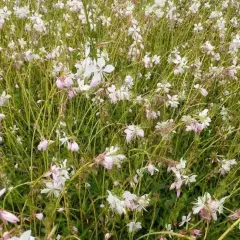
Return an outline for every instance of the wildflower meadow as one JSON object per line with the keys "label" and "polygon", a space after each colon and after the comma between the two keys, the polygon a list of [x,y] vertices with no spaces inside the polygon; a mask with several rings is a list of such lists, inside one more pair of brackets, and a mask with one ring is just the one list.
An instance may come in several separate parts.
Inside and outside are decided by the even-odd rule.
{"label": "wildflower meadow", "polygon": [[62,240],[66,239],[89,240],[173,240],[177,239],[202,240],[240,240],[240,63],[240,0],[234,0],[0,0],[0,240]]}

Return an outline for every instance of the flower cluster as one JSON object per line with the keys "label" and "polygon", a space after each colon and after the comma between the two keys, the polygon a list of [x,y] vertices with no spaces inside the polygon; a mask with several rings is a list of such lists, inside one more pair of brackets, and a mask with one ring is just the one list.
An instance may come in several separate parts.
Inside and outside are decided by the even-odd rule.
{"label": "flower cluster", "polygon": [[221,200],[213,200],[210,194],[206,192],[203,197],[198,197],[197,202],[193,204],[195,205],[193,208],[193,214],[197,214],[200,213],[201,217],[207,221],[210,222],[212,218],[215,222],[217,219],[217,213],[221,214],[222,212],[223,214],[223,203],[225,202],[226,198],[222,198]]}
{"label": "flower cluster", "polygon": [[112,169],[115,165],[119,168],[120,168],[122,160],[126,159],[124,158],[126,157],[122,154],[118,154],[119,150],[119,147],[111,146],[110,148],[106,148],[105,152],[101,154],[100,154],[95,158],[95,162],[104,166],[104,168],[108,169]]}
{"label": "flower cluster", "polygon": [[121,215],[122,214],[126,214],[127,212],[128,211],[126,210],[139,212],[146,209],[150,202],[149,196],[147,194],[139,197],[138,196],[127,191],[124,192],[121,198],[119,198],[111,193],[112,192],[108,191],[107,190],[108,194],[107,200],[109,204],[111,209],[116,213]]}
{"label": "flower cluster", "polygon": [[179,163],[174,166],[170,166],[168,167],[168,171],[172,171],[174,173],[175,177],[175,180],[171,185],[169,190],[176,189],[177,193],[177,197],[179,197],[181,193],[182,186],[185,185],[189,186],[192,183],[196,182],[196,179],[197,175],[193,174],[191,174],[187,175],[186,162],[187,161],[181,158]]}
{"label": "flower cluster", "polygon": [[44,177],[50,179],[45,181],[46,188],[42,189],[41,192],[41,193],[55,196],[56,198],[60,196],[60,195],[64,189],[64,188],[66,181],[70,179],[69,170],[66,165],[67,165],[67,160],[64,160],[61,164],[57,165],[53,165],[51,166],[51,170],[44,175]]}

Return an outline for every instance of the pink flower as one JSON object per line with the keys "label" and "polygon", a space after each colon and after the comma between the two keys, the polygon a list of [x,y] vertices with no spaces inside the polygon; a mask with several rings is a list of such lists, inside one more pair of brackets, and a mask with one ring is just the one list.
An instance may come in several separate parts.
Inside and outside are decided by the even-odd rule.
{"label": "pink flower", "polygon": [[135,138],[139,137],[143,138],[144,136],[144,132],[139,126],[133,125],[129,125],[124,131],[126,135],[126,139],[128,143],[132,141]]}
{"label": "pink flower", "polygon": [[56,82],[57,88],[61,89],[64,88],[64,78],[60,77],[56,79],[58,80]]}
{"label": "pink flower", "polygon": [[196,229],[194,229],[190,231],[191,234],[196,235],[200,235],[201,231],[202,230]]}
{"label": "pink flower", "polygon": [[106,169],[110,169],[109,170],[113,168],[113,163],[114,163],[112,159],[110,158],[104,158],[103,165]]}
{"label": "pink flower", "polygon": [[43,220],[44,216],[43,217],[43,213],[39,213],[35,214],[35,216],[38,220],[42,221],[40,220]]}
{"label": "pink flower", "polygon": [[154,166],[155,165],[149,164],[147,167],[148,172],[153,176],[155,172],[156,172],[160,171]]}
{"label": "pink flower", "polygon": [[68,98],[71,99],[76,95],[76,92],[71,88],[69,88],[68,91]]}
{"label": "pink flower", "polygon": [[45,139],[41,140],[41,141],[38,146],[39,147],[37,147],[39,151],[46,151],[47,150],[48,142],[46,139]]}
{"label": "pink flower", "polygon": [[204,128],[202,124],[203,123],[200,123],[196,121],[195,121],[193,122],[192,122],[188,125],[186,127],[186,131],[194,131],[196,133],[200,133]]}
{"label": "pink flower", "polygon": [[232,214],[228,216],[231,220],[235,220],[239,218],[240,216],[240,209],[237,210]]}
{"label": "pink flower", "polygon": [[217,219],[217,213],[221,214],[222,212],[223,214],[223,204],[226,198],[227,197],[220,199],[222,200],[213,200],[210,194],[209,193],[205,193],[203,197],[198,197],[197,202],[193,204],[195,205],[193,208],[193,214],[201,213],[200,214],[201,217],[209,222],[210,222],[212,218],[215,222]]}
{"label": "pink flower", "polygon": [[19,218],[18,218],[13,214],[9,212],[4,210],[0,210],[0,219],[4,222],[2,223],[7,224],[7,222],[13,223],[17,223],[19,220],[20,222]]}
{"label": "pink flower", "polygon": [[182,181],[183,180],[179,179],[178,180],[171,184],[170,189],[171,190],[176,189],[177,193],[177,197],[180,197],[181,191]]}
{"label": "pink flower", "polygon": [[56,82],[57,88],[62,89],[65,87],[66,88],[68,88],[72,86],[73,85],[73,81],[71,77],[72,76],[66,76],[68,77],[62,76],[64,77],[58,77]]}
{"label": "pink flower", "polygon": [[74,141],[72,142],[68,142],[68,150],[69,150],[73,152],[77,152],[79,149],[79,148],[78,144]]}

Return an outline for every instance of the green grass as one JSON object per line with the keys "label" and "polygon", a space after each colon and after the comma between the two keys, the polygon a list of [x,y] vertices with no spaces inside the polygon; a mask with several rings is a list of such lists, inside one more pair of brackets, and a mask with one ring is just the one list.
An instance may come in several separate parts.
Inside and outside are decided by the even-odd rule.
{"label": "green grass", "polygon": [[[39,9],[36,1],[21,1],[21,6],[29,5],[30,13],[27,18],[21,19],[14,15],[14,1],[0,2],[0,11],[5,5],[13,13],[6,18],[0,33],[0,72],[2,76],[0,83],[0,94],[4,91],[12,97],[0,108],[5,117],[0,123],[0,132],[3,139],[0,148],[0,189],[7,188],[6,193],[0,197],[0,209],[16,214],[20,221],[15,224],[2,225],[0,236],[9,231],[11,237],[20,235],[28,229],[32,229],[32,235],[37,239],[55,239],[59,235],[64,239],[104,239],[105,234],[110,233],[113,239],[155,239],[172,234],[172,239],[190,239],[190,230],[201,229],[201,235],[196,239],[240,239],[239,218],[233,221],[227,217],[239,208],[240,194],[239,165],[240,139],[240,101],[239,67],[236,62],[236,79],[232,79],[228,73],[233,61],[238,59],[239,51],[229,53],[229,46],[238,33],[238,28],[230,20],[235,17],[239,20],[239,3],[233,0],[227,8],[223,8],[223,1],[212,0],[209,8],[204,7],[205,1],[200,1],[201,5],[197,13],[190,13],[189,8],[192,1],[175,1],[176,7],[177,19],[183,19],[179,23],[172,21],[167,17],[170,1],[161,10],[165,13],[159,20],[153,12],[149,17],[145,15],[146,6],[153,5],[151,1],[131,1],[136,5],[131,14],[115,15],[121,8],[126,11],[128,1],[118,1],[118,6],[112,7],[113,1],[82,1],[82,8],[76,12],[71,12],[65,1],[64,9],[54,9],[55,0],[43,1]],[[85,45],[90,44],[90,58],[97,59],[99,53],[107,52],[106,64],[114,65],[114,71],[106,75],[100,85],[85,92],[78,92],[72,99],[68,99],[67,88],[58,89],[56,83],[57,77],[77,72],[75,64],[85,59]],[[192,215],[189,224],[179,227],[182,217],[191,212],[197,198],[203,196],[207,191],[216,200],[226,197],[222,214],[218,214],[217,222],[212,219],[209,223],[198,214]],[[125,190],[140,196],[149,194],[150,202],[145,210],[139,212],[128,209],[126,214],[118,215],[109,208],[107,189],[120,198]],[[50,171],[52,165],[61,163],[66,158],[69,177],[58,197],[40,193],[45,187],[46,173]],[[176,191],[169,189],[176,176],[168,168],[179,162],[181,158],[186,159],[186,172],[196,174],[196,182],[191,183],[189,187],[183,185],[180,197],[176,196]],[[110,170],[96,164],[94,159],[109,146],[120,146],[119,153],[126,155],[119,169],[115,166]],[[209,109],[208,115],[211,119],[210,125],[198,134],[187,130],[182,118],[185,114],[196,118],[205,109]],[[132,76],[134,85],[130,91],[129,100],[119,101],[115,104],[111,103],[107,89],[113,84],[119,89],[124,83],[126,75]],[[134,41],[128,33],[132,19],[137,19],[144,50],[138,46],[139,54],[134,60],[128,57],[129,47]],[[174,74],[174,63],[167,60],[176,47],[179,51],[179,56],[187,58],[187,67],[182,74]],[[162,91],[156,94],[157,84],[167,82],[171,84],[169,95],[179,95],[179,104],[177,108],[167,107],[167,93]],[[124,131],[129,124],[141,126],[144,131],[144,138],[139,137],[127,144]],[[30,32],[25,29],[26,24],[34,24],[30,17],[36,12],[41,13],[46,29],[42,33],[31,27]],[[68,151],[66,144],[62,145],[58,137],[57,130],[79,144],[79,150],[75,152]],[[237,164],[233,165],[228,173],[223,176],[219,172],[220,164],[215,159],[236,159]],[[225,22],[225,38],[221,39],[217,24],[220,17],[208,19],[212,11],[220,11]],[[202,47],[208,40],[215,47],[214,52],[220,54],[220,61],[212,60],[212,56],[203,52]],[[145,67],[142,60],[148,52],[150,57],[157,55],[161,57],[161,62],[149,68]],[[146,171],[138,177],[138,183],[133,184],[138,169],[143,169],[151,163],[159,170],[152,175]],[[155,127],[157,123],[173,119],[173,126],[164,127],[165,137],[158,132]],[[127,224],[133,221],[141,222],[142,228],[135,233],[129,233]],[[38,151],[38,145],[42,138],[55,141],[44,151]],[[147,119],[146,109],[161,113],[156,119]],[[24,58],[29,49],[40,58],[29,61]],[[107,26],[101,23],[100,16],[111,17],[111,24]],[[197,84],[208,91],[208,95],[204,96],[193,86]],[[203,31],[199,33],[192,31],[196,23],[202,23]],[[64,67],[59,73],[53,74],[54,65],[61,63]],[[48,59],[47,55],[59,46],[55,59]],[[85,84],[90,84],[92,76],[86,77],[81,73],[79,79],[85,80]],[[22,38],[26,41],[26,46],[22,49],[17,42]],[[43,213],[44,217],[41,221],[35,217],[35,213]],[[86,17],[86,22],[79,21],[79,13]],[[224,119],[221,113],[223,107],[228,111]],[[172,224],[172,233],[166,229],[166,224]],[[141,95],[144,100],[136,104],[136,98]],[[8,44],[12,41],[16,44],[13,50]],[[77,79],[73,78],[73,87],[77,87]],[[197,59],[201,64],[198,72],[196,65]],[[69,14],[68,20],[64,20],[64,14]],[[213,75],[212,66],[218,69]],[[64,207],[62,213],[57,210]],[[70,46],[75,51],[68,51]]]}

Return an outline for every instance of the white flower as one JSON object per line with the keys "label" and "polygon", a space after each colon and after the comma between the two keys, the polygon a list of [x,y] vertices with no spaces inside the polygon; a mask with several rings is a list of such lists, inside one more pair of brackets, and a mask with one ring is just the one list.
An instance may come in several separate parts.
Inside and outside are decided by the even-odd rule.
{"label": "white flower", "polygon": [[139,127],[135,125],[129,125],[124,131],[126,134],[126,138],[127,142],[131,142],[134,138],[139,137],[143,138],[144,136],[144,131]]}
{"label": "white flower", "polygon": [[198,32],[197,33],[202,31],[203,29],[203,27],[201,23],[197,23],[199,24],[194,24],[194,32]]}
{"label": "white flower", "polygon": [[41,192],[41,193],[45,194],[49,194],[49,195],[53,194],[55,197],[59,197],[62,189],[60,185],[56,183],[51,182],[47,182],[46,184],[46,188],[42,189]]}
{"label": "white flower", "polygon": [[130,96],[130,95],[128,87],[124,86],[121,86],[120,89],[116,89],[116,86],[114,85],[110,85],[112,86],[107,88],[108,93],[108,97],[110,98],[111,103],[117,103],[118,101],[125,100],[129,100]]}
{"label": "white flower", "polygon": [[129,192],[130,191],[126,191],[123,193],[124,203],[125,205],[128,209],[133,210],[137,208],[138,206],[137,197],[136,195]]}
{"label": "white flower", "polygon": [[168,0],[155,0],[154,3],[156,5],[159,7],[164,7],[167,1]]}
{"label": "white flower", "polygon": [[31,234],[31,230],[26,230],[28,231],[23,232],[21,236],[19,238],[17,237],[10,238],[13,240],[34,240],[35,238],[36,237],[32,237]]}
{"label": "white flower", "polygon": [[200,86],[202,85],[197,84],[193,86],[195,87],[193,88],[199,89],[200,93],[204,96],[207,96],[208,94],[207,90],[204,88]]}
{"label": "white flower", "polygon": [[158,92],[162,91],[166,93],[169,93],[170,89],[172,85],[171,84],[167,82],[168,83],[157,83],[157,88],[156,92]]}
{"label": "white flower", "polygon": [[145,55],[143,59],[144,64],[145,68],[149,68],[152,67],[152,62],[150,57],[148,56],[150,55]]}
{"label": "white flower", "polygon": [[42,190],[41,189],[41,193],[51,195],[51,194],[55,196],[55,197],[59,197],[61,192],[63,191],[65,183],[70,177],[69,176],[69,169],[67,169],[66,165],[67,163],[67,159],[63,160],[61,164],[57,165],[53,165],[51,166],[51,170],[45,174],[45,177],[49,177],[49,180],[45,182],[46,186],[46,188]]}
{"label": "white flower", "polygon": [[208,109],[204,109],[203,111],[199,113],[199,118],[202,123],[203,128],[205,128],[210,125],[211,120],[207,115],[209,110]]}
{"label": "white flower", "polygon": [[188,185],[188,186],[192,183],[196,182],[196,179],[197,175],[193,174],[192,174],[188,176],[186,175],[181,176],[183,177],[183,182],[186,184],[184,185]]}
{"label": "white flower", "polygon": [[16,16],[17,17],[21,19],[27,18],[29,14],[30,10],[29,12],[29,6],[25,6],[23,7],[14,7],[14,13]]}
{"label": "white flower", "polygon": [[229,47],[229,52],[232,53],[233,52],[234,53],[238,52],[238,50],[240,47],[240,35],[237,34],[233,40],[232,41]]}
{"label": "white flower", "polygon": [[131,222],[127,224],[128,228],[129,228],[129,232],[132,233],[134,233],[141,229],[142,227],[140,222]]}
{"label": "white flower", "polygon": [[149,194],[146,194],[138,198],[138,205],[137,209],[138,211],[142,211],[143,209],[146,210],[145,208],[149,205],[150,201],[150,199],[148,195]]}
{"label": "white flower", "polygon": [[117,92],[117,96],[119,101],[122,100],[129,100],[130,96],[130,93],[128,87],[124,86],[121,86],[119,90]]}
{"label": "white flower", "polygon": [[2,94],[0,97],[0,106],[2,106],[6,105],[8,101],[11,97],[9,94],[8,96],[4,90]]}
{"label": "white flower", "polygon": [[[169,232],[173,232],[172,227],[172,225],[170,224],[165,224],[165,229]],[[173,238],[172,237],[169,233],[169,236],[168,234],[169,238]],[[165,240],[164,238],[163,240]]]}
{"label": "white flower", "polygon": [[201,217],[209,221],[211,220],[211,218],[216,221],[217,219],[217,212],[221,214],[223,211],[223,204],[226,199],[227,198],[223,198],[220,200],[212,200],[212,198],[210,194],[206,192],[203,197],[198,197],[198,198],[196,203],[194,203],[195,207],[193,207],[193,214],[195,214],[200,213]]}
{"label": "white flower", "polygon": [[99,57],[101,58],[98,58],[96,63],[91,65],[87,65],[85,73],[85,76],[88,77],[93,73],[94,74],[92,79],[90,85],[92,88],[96,86],[102,82],[104,78],[104,74],[108,73],[112,73],[110,72],[114,71],[115,67],[111,65],[106,65],[105,59],[103,57]]}
{"label": "white flower", "polygon": [[152,62],[157,65],[158,64],[159,64],[161,60],[160,61],[160,56],[154,55],[152,58]]}
{"label": "white flower", "polygon": [[190,212],[187,216],[183,216],[182,219],[183,220],[179,223],[179,227],[183,226],[184,224],[188,224],[190,222],[191,218],[191,214]]}
{"label": "white flower", "polygon": [[207,90],[204,88],[200,88],[200,92],[203,96],[207,96],[208,94]]}
{"label": "white flower", "polygon": [[6,192],[6,188],[4,188],[0,190],[0,197]]}
{"label": "white flower", "polygon": [[172,61],[175,65],[174,69],[174,73],[175,75],[184,73],[185,69],[187,69],[188,68],[187,63],[188,61],[186,57],[181,57],[180,55],[176,55],[174,59],[172,59]]}
{"label": "white flower", "polygon": [[232,166],[237,164],[236,160],[235,159],[229,160],[225,160],[225,159],[221,161],[221,167],[219,171],[220,171],[221,175],[225,175],[226,174],[230,171],[231,167]]}
{"label": "white flower", "polygon": [[166,101],[166,106],[170,106],[169,105],[174,108],[177,108],[179,104],[178,99],[178,95],[172,95],[174,96],[167,95],[168,99],[167,103]]}
{"label": "white flower", "polygon": [[211,45],[210,41],[208,41],[204,43],[201,47],[202,52],[208,55],[211,55],[209,54],[213,55],[214,53],[214,49],[216,48],[212,45]]}
{"label": "white flower", "polygon": [[106,148],[105,152],[101,154],[100,154],[95,158],[95,162],[102,165],[107,169],[112,169],[115,164],[118,168],[120,168],[122,160],[126,158],[125,157],[123,154],[118,154],[119,148],[120,147],[116,147],[112,146],[110,148]]}
{"label": "white flower", "polygon": [[104,240],[107,240],[111,238],[111,234],[110,233],[106,233],[104,237]]}
{"label": "white flower", "polygon": [[133,78],[129,75],[126,76],[124,81],[127,86],[127,87],[132,88],[132,87],[134,83],[133,82]]}
{"label": "white flower", "polygon": [[201,3],[199,2],[193,2],[193,3],[190,7],[190,9],[189,7],[190,12],[195,13],[197,13],[199,9],[199,8],[201,5]]}
{"label": "white flower", "polygon": [[79,91],[81,92],[84,91],[88,91],[90,89],[90,85],[84,83],[84,80],[77,79],[79,80],[77,80],[78,86],[79,87],[74,90]]}
{"label": "white flower", "polygon": [[124,201],[120,200],[120,199],[113,195],[112,194],[111,192],[107,190],[108,194],[107,200],[110,205],[110,208],[115,212],[118,214],[126,214],[126,211]]}
{"label": "white flower", "polygon": [[118,165],[116,166],[120,167],[120,164],[123,159],[125,159],[125,156],[122,154],[117,154],[118,150],[119,152],[119,147],[117,147],[111,146],[110,148],[106,148],[103,164],[105,168],[110,169],[111,169],[113,165]]}

